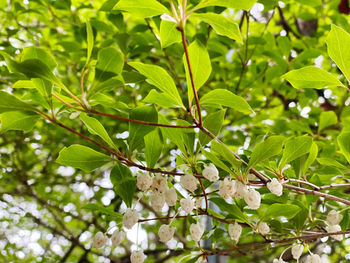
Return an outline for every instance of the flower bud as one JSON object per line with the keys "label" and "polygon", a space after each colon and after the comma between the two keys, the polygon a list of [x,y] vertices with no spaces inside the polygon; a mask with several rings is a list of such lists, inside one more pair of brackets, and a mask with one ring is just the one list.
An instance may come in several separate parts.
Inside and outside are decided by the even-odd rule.
{"label": "flower bud", "polygon": [[240,236],[241,236],[242,228],[236,221],[234,224],[230,224],[228,230],[229,234],[231,238],[231,239],[235,241],[235,243],[238,243]]}
{"label": "flower bud", "polygon": [[[341,231],[341,229],[340,225],[333,225],[326,227],[326,229],[328,233],[337,232]],[[343,239],[343,235],[332,235],[331,237],[334,239],[338,241],[342,241]]]}
{"label": "flower bud", "polygon": [[260,206],[261,201],[261,197],[259,192],[251,188],[247,190],[244,196],[244,199],[247,204],[250,208],[255,210],[259,208]]}
{"label": "flower bud", "polygon": [[220,182],[219,187],[219,193],[222,198],[227,199],[235,195],[236,191],[236,182],[232,180],[228,179],[230,178],[225,178],[224,180]]}
{"label": "flower bud", "polygon": [[142,191],[147,191],[151,186],[153,181],[151,176],[147,173],[142,173],[137,176],[137,187]]}
{"label": "flower bud", "polygon": [[308,255],[306,262],[309,263],[321,263],[321,259],[319,255],[315,254],[311,254],[313,255]]}
{"label": "flower bud", "polygon": [[185,212],[189,214],[193,209],[194,205],[194,201],[189,197],[188,198],[184,199],[186,198],[181,199],[180,202],[181,207]]}
{"label": "flower bud", "polygon": [[128,208],[125,213],[123,217],[123,225],[128,229],[130,229],[138,222],[139,216],[136,210]]}
{"label": "flower bud", "polygon": [[281,196],[283,193],[283,187],[281,183],[275,178],[274,178],[271,180],[272,181],[267,183],[267,187],[270,191],[272,193],[276,195],[277,196]]}
{"label": "flower bud", "polygon": [[192,192],[194,192],[197,188],[197,180],[193,175],[189,174],[185,174],[184,176],[181,176],[180,181],[184,188],[189,191]]}
{"label": "flower bud", "polygon": [[204,226],[199,223],[195,224],[191,224],[190,228],[190,232],[193,240],[197,242],[199,242],[204,232]]}
{"label": "flower bud", "polygon": [[177,201],[177,194],[175,188],[171,188],[167,190],[166,189],[165,196],[165,200],[168,206],[175,206]]}
{"label": "flower bud", "polygon": [[108,239],[102,232],[97,232],[95,236],[93,242],[93,246],[98,249],[101,248],[107,243]]}
{"label": "flower bud", "polygon": [[144,256],[143,250],[136,250],[132,252],[130,258],[131,263],[143,263],[145,259],[145,254]]}
{"label": "flower bud", "polygon": [[208,164],[210,165],[205,165],[202,173],[203,177],[204,177],[208,180],[212,182],[214,182],[218,180],[219,178],[219,173],[216,167],[213,163]]}
{"label": "flower bud", "polygon": [[236,191],[234,195],[235,197],[235,198],[239,199],[244,197],[247,191],[246,185],[245,185],[241,182],[240,181],[236,181],[235,184]]}
{"label": "flower bud", "polygon": [[264,236],[269,233],[270,229],[266,222],[259,222],[256,229],[258,233],[259,233]]}
{"label": "flower bud", "polygon": [[159,228],[158,235],[161,242],[165,243],[171,240],[173,237],[175,230],[175,228],[170,226],[171,225],[163,225]]}
{"label": "flower bud", "polygon": [[331,210],[327,216],[327,221],[328,225],[332,226],[333,225],[337,225],[342,221],[343,217],[341,214],[334,210]]}
{"label": "flower bud", "polygon": [[167,182],[167,178],[160,175],[158,175],[153,178],[153,182],[151,188],[153,192],[163,193],[168,189]]}
{"label": "flower bud", "polygon": [[303,253],[304,247],[302,244],[296,244],[292,247],[291,251],[293,258],[297,260],[301,257],[302,253]]}
{"label": "flower bud", "polygon": [[113,246],[117,246],[120,245],[125,238],[125,232],[121,231],[115,230],[112,235],[111,239],[112,243]]}

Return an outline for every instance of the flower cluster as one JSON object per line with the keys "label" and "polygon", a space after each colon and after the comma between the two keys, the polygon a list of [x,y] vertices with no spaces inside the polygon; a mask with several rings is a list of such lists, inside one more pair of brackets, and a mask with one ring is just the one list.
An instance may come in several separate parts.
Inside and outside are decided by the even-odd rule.
{"label": "flower cluster", "polygon": [[[93,246],[98,249],[103,248],[101,247],[105,246],[108,241],[108,237],[101,232],[97,232],[95,236],[93,242]],[[111,237],[111,241],[113,246],[119,246],[125,238],[125,232],[117,230],[115,230],[112,235]]]}
{"label": "flower cluster", "polygon": [[[331,210],[327,216],[327,225],[326,229],[328,233],[336,232],[340,232],[341,230],[341,228],[339,224],[342,221],[343,217],[341,214],[334,210]],[[338,241],[342,241],[343,239],[343,235],[332,235],[332,238]]]}

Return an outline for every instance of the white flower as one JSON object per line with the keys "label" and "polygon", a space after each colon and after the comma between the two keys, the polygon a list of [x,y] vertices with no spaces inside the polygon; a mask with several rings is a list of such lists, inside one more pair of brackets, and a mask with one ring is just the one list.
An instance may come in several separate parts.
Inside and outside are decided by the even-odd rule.
{"label": "white flower", "polygon": [[266,222],[259,222],[257,226],[257,229],[256,229],[259,234],[260,232],[260,234],[265,236],[265,235],[269,233],[270,229]]}
{"label": "white flower", "polygon": [[153,207],[155,211],[160,212],[158,211],[162,211],[162,209],[165,203],[165,198],[164,194],[157,192],[153,192],[150,197],[149,199],[152,207]]}
{"label": "white flower", "polygon": [[204,232],[204,226],[199,223],[195,224],[191,224],[190,228],[190,232],[193,240],[197,242],[199,242]]}
{"label": "white flower", "polygon": [[101,248],[107,243],[108,239],[102,232],[97,232],[95,236],[93,242],[93,246],[98,249]]}
{"label": "white flower", "polygon": [[213,163],[208,164],[210,165],[205,165],[202,173],[203,177],[204,177],[208,180],[212,182],[214,182],[218,180],[219,178],[219,173],[216,167]]}
{"label": "white flower", "polygon": [[236,182],[232,180],[228,179],[230,178],[225,178],[224,180],[220,182],[219,187],[219,193],[222,198],[227,199],[235,195],[236,191]]}
{"label": "white flower", "polygon": [[159,237],[161,242],[165,243],[172,239],[175,231],[175,228],[170,226],[171,225],[163,225],[159,228],[158,235]]}
{"label": "white flower", "polygon": [[177,22],[173,17],[168,14],[164,13],[166,14],[162,14],[160,18],[165,21],[172,22],[176,23],[177,25]]}
{"label": "white flower", "polygon": [[175,206],[175,205],[177,201],[177,194],[175,188],[171,188],[167,190],[166,189],[165,196],[165,200],[169,207],[170,206]]}
{"label": "white flower", "polygon": [[309,263],[321,263],[321,259],[319,255],[315,254],[311,254],[313,255],[308,255],[306,262]]}
{"label": "white flower", "polygon": [[228,230],[230,236],[232,240],[234,240],[237,244],[241,235],[242,229],[242,228],[236,221],[235,224],[230,224]]}
{"label": "white flower", "polygon": [[334,210],[331,210],[327,216],[327,221],[328,225],[337,225],[342,221],[343,217],[341,214]]}
{"label": "white flower", "polygon": [[208,262],[206,258],[204,256],[200,256],[202,257],[199,257],[195,263],[207,263]]}
{"label": "white flower", "polygon": [[202,203],[203,197],[198,197],[195,201],[195,207],[197,208],[201,208],[202,207]]}
{"label": "white flower", "polygon": [[115,230],[112,235],[111,239],[112,243],[113,246],[117,246],[120,245],[125,238],[125,232],[121,231]]}
{"label": "white flower", "polygon": [[143,263],[145,259],[145,254],[144,256],[143,250],[136,250],[132,252],[130,258],[131,263]]}
{"label": "white flower", "polygon": [[274,258],[273,263],[285,263],[287,262],[283,261],[283,259],[275,259]]}
{"label": "white flower", "polygon": [[188,198],[184,199],[186,198],[181,199],[180,202],[181,207],[185,212],[189,214],[193,209],[194,205],[194,201],[189,197]]}
{"label": "white flower", "polygon": [[272,193],[276,195],[277,196],[281,196],[283,193],[283,187],[281,183],[275,178],[274,178],[271,180],[272,181],[267,183],[267,187],[270,191]]}
{"label": "white flower", "polygon": [[[326,227],[326,229],[328,233],[337,232],[341,231],[341,229],[340,225],[333,225]],[[339,241],[343,240],[343,235],[332,235],[331,237],[336,240]]]}
{"label": "white flower", "polygon": [[244,196],[244,199],[247,204],[250,208],[255,210],[259,208],[260,206],[261,201],[261,197],[259,192],[251,188],[247,190]]}
{"label": "white flower", "polygon": [[151,176],[147,173],[142,173],[137,176],[137,187],[142,191],[147,191],[150,187],[152,185],[152,181],[153,181]]}
{"label": "white flower", "polygon": [[131,229],[137,222],[139,218],[139,216],[136,210],[128,208],[125,213],[123,217],[123,224],[127,229]]}
{"label": "white flower", "polygon": [[161,193],[165,192],[168,188],[167,183],[167,178],[160,175],[158,175],[153,178],[153,182],[151,188],[153,192],[157,192]]}
{"label": "white flower", "polygon": [[293,258],[297,260],[301,257],[302,253],[303,253],[304,247],[302,244],[296,244],[292,247],[291,251]]}
{"label": "white flower", "polygon": [[197,188],[197,180],[193,175],[189,174],[185,174],[184,176],[181,176],[180,181],[184,188],[189,191],[192,192],[194,192]]}
{"label": "white flower", "polygon": [[234,193],[235,198],[239,199],[244,197],[247,191],[246,185],[245,185],[239,181],[237,181],[235,182],[236,190],[235,195]]}

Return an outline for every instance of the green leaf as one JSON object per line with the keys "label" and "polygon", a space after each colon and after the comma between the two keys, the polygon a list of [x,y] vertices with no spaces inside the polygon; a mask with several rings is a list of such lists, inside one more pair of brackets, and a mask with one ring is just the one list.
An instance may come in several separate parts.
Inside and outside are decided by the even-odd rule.
{"label": "green leaf", "polygon": [[337,124],[337,115],[332,111],[323,111],[320,116],[319,127],[318,126],[318,131],[322,131],[324,128]]}
{"label": "green leaf", "polygon": [[119,195],[128,207],[131,207],[134,194],[136,190],[136,177],[133,177],[132,173],[128,167],[119,163],[116,163],[116,164],[113,168],[110,175],[110,179],[113,185],[117,195]]}
{"label": "green leaf", "polygon": [[164,13],[168,13],[168,12],[167,8],[157,1],[155,0],[147,0],[146,4],[145,1],[141,0],[120,0],[114,8],[114,10],[119,10],[126,11],[132,14],[141,18],[145,18],[159,15]]}
{"label": "green leaf", "polygon": [[177,25],[175,23],[168,21],[163,20],[161,21],[160,30],[160,35],[161,47],[164,48],[165,48],[175,43],[180,42],[181,42],[181,33],[176,29]]}
{"label": "green leaf", "polygon": [[16,82],[12,85],[12,87],[10,88],[17,89],[35,89],[36,87],[34,83],[33,84],[32,80],[20,80]]}
{"label": "green leaf", "polygon": [[213,163],[214,163],[214,165],[226,171],[230,174],[232,173],[232,172],[228,166],[223,162],[214,154],[203,149],[201,151],[203,155]]}
{"label": "green leaf", "polygon": [[255,166],[257,164],[272,157],[281,153],[283,145],[283,143],[285,139],[283,136],[272,136],[270,137],[264,141],[256,145],[253,151],[250,159],[248,165],[248,169]]}
{"label": "green leaf", "polygon": [[184,108],[181,98],[175,84],[173,80],[167,72],[162,68],[158,66],[154,65],[150,65],[137,62],[130,62],[129,65],[133,67],[143,75],[146,77],[148,82],[167,94],[171,97],[176,101],[178,105]]}
{"label": "green leaf", "polygon": [[329,55],[343,73],[350,83],[350,48],[349,50],[350,42],[350,34],[341,28],[337,26],[332,24],[330,33],[328,34],[326,42],[328,47],[328,53]]}
{"label": "green leaf", "polygon": [[123,68],[124,62],[124,57],[122,53],[117,49],[113,47],[107,47],[102,49],[101,49],[98,54],[98,60],[96,66],[95,75],[95,79],[101,82],[105,81],[117,75],[121,74]]}
{"label": "green leaf", "polygon": [[226,145],[222,143],[217,142],[216,140],[212,140],[211,145],[211,151],[212,151],[218,154],[224,158],[224,159],[230,163],[235,170],[239,171],[242,164],[242,162],[236,158],[233,151]]}
{"label": "green leaf", "polygon": [[235,23],[230,19],[220,14],[210,13],[200,13],[198,14],[192,14],[191,17],[195,17],[200,19],[202,21],[211,25],[217,34],[220,35],[228,37],[231,39],[236,40],[238,43],[243,44],[243,42],[240,30],[237,24]]}
{"label": "green leaf", "polygon": [[49,69],[52,70],[57,66],[57,64],[54,58],[51,54],[44,50],[44,49],[32,46],[30,47],[24,48],[22,53],[21,56],[21,60],[22,62],[26,60],[35,59],[39,60],[48,66]]}
{"label": "green leaf", "polygon": [[[199,90],[203,84],[207,81],[211,73],[212,68],[210,58],[208,53],[205,47],[198,41],[195,41],[188,47],[189,59],[191,67],[194,83],[196,90]],[[186,57],[184,53],[183,60],[183,64],[185,65],[186,77],[188,88],[188,100],[191,102],[194,96],[193,92],[191,80],[189,72]]]}
{"label": "green leaf", "polygon": [[18,99],[14,96],[6,92],[2,91],[0,91],[0,113],[14,111],[35,111],[35,109],[30,105]]}
{"label": "green leaf", "polygon": [[236,95],[230,91],[229,90],[221,89],[215,89],[205,94],[200,100],[200,104],[217,105],[226,106],[241,112],[245,114],[249,114],[254,112],[248,103],[241,97]]}
{"label": "green leaf", "polygon": [[337,138],[337,142],[338,142],[341,153],[343,154],[349,163],[350,163],[350,131],[348,130],[343,130],[339,135]]}
{"label": "green leaf", "polygon": [[5,132],[9,130],[16,130],[27,131],[25,132],[32,130],[36,123],[36,122],[39,118],[38,114],[33,113],[18,111],[14,111],[10,112],[7,112],[0,114],[1,129],[0,130],[1,132]]}
{"label": "green leaf", "polygon": [[[144,141],[144,136],[148,135],[147,134],[155,129],[155,126],[143,125],[144,124],[131,123],[130,121],[129,126],[129,146],[131,150],[133,150],[137,148],[142,145],[143,145]],[[153,106],[147,105],[143,105],[145,106],[140,106],[133,109],[130,114],[130,119],[138,120],[155,123],[158,123],[158,115],[156,110]]]}
{"label": "green leaf", "polygon": [[281,216],[285,217],[289,219],[293,218],[295,216],[299,213],[301,209],[300,207],[296,205],[286,204],[281,204],[275,203],[271,205],[270,204],[268,208],[261,219],[262,221],[274,218],[277,218]]}
{"label": "green leaf", "polygon": [[109,145],[114,148],[117,148],[105,129],[101,123],[96,119],[92,117],[90,117],[85,113],[81,113],[80,116],[80,118],[84,123],[88,129],[91,134],[93,134],[97,135],[101,138]]}
{"label": "green leaf", "polygon": [[336,86],[340,86],[344,87],[344,85],[335,77],[326,71],[320,68],[312,66],[308,66],[300,69],[290,71],[281,77],[285,79],[295,88],[300,89],[305,89],[309,88],[314,89],[322,89],[326,87]]}
{"label": "green leaf", "polygon": [[52,85],[50,81],[45,80],[37,78],[33,78],[32,81],[38,91],[46,100],[50,100],[52,96]]}
{"label": "green leaf", "polygon": [[85,65],[85,67],[87,66],[90,60],[94,44],[94,40],[93,31],[90,23],[88,19],[86,22],[87,41],[87,57]]}
{"label": "green leaf", "polygon": [[312,144],[310,148],[310,152],[307,159],[306,159],[303,171],[303,177],[306,173],[306,172],[310,167],[315,160],[318,154],[318,147],[316,143],[314,142],[312,142]]}
{"label": "green leaf", "polygon": [[112,219],[118,223],[123,221],[123,215],[119,213],[114,211],[113,209],[105,207],[104,206],[92,203],[90,203],[83,206],[82,209],[84,209],[88,211],[94,212],[94,213],[98,212],[102,214],[107,216]]}
{"label": "green leaf", "polygon": [[233,218],[233,219],[237,219],[242,222],[248,223],[249,225],[249,221],[246,215],[240,210],[238,206],[234,204],[230,204],[226,202],[223,198],[216,197],[212,197],[211,199],[210,197],[210,201],[217,205],[222,212],[227,212],[229,216]]}
{"label": "green leaf", "polygon": [[256,0],[212,0],[202,0],[195,8],[197,9],[210,6],[220,6],[229,8],[240,9],[248,10],[253,6],[256,1]]}
{"label": "green leaf", "polygon": [[153,103],[159,106],[166,108],[171,108],[175,107],[176,108],[181,107],[178,105],[178,101],[167,93],[162,93],[155,91],[157,90],[152,89],[143,101],[149,103]]}
{"label": "green leaf", "polygon": [[111,11],[115,5],[120,1],[118,0],[107,0],[107,2],[106,0],[100,8],[99,11]]}
{"label": "green leaf", "polygon": [[279,167],[283,167],[288,163],[305,154],[309,152],[312,144],[312,138],[308,136],[300,136],[295,138],[294,138],[287,141],[285,145],[285,150],[284,148],[283,154]]}
{"label": "green leaf", "polygon": [[79,168],[85,172],[90,172],[95,169],[104,165],[112,160],[109,156],[105,155],[90,148],[82,145],[75,144],[70,146],[67,149],[66,147],[61,150],[57,159],[56,158],[56,162],[63,165],[70,166],[75,168]]}
{"label": "green leaf", "polygon": [[159,129],[155,129],[155,130],[149,133],[144,137],[145,147],[145,157],[148,168],[149,167],[153,168],[157,162],[161,154],[163,148],[163,144],[159,133]]}
{"label": "green leaf", "polygon": [[[226,110],[220,110],[210,114],[204,118],[203,125],[206,128],[213,134],[216,136],[219,133],[223,123]],[[199,140],[201,144],[203,146],[210,142],[211,138],[206,134],[204,132],[200,131],[199,136]]]}

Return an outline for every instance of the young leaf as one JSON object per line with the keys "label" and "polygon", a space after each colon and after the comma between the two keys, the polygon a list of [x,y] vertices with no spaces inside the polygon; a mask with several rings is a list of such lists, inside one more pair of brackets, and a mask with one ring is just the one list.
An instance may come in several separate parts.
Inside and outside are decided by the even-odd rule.
{"label": "young leaf", "polygon": [[99,11],[111,11],[115,5],[120,1],[118,0],[108,0],[104,2],[100,8]]}
{"label": "young leaf", "polygon": [[36,122],[39,118],[40,117],[36,114],[31,112],[14,111],[10,112],[7,112],[0,114],[1,129],[0,130],[1,132],[5,132],[9,130],[16,130],[27,131],[25,132],[32,130],[36,123]]}
{"label": "young leaf", "polygon": [[167,72],[162,68],[158,66],[154,65],[150,65],[137,62],[130,62],[129,65],[133,67],[143,75],[146,77],[148,82],[153,85],[160,89],[162,91],[166,93],[176,101],[178,106],[184,107],[180,96],[175,84],[173,80]]}
{"label": "young leaf", "polygon": [[337,138],[337,139],[339,146],[340,150],[350,164],[350,131],[348,130],[343,130],[339,135]]}
{"label": "young leaf", "polygon": [[102,82],[115,76],[121,74],[123,68],[124,62],[124,57],[122,53],[117,49],[113,47],[107,47],[102,49],[101,49],[98,54],[98,60],[96,66],[95,75],[95,79],[100,82]]}
{"label": "young leaf", "polygon": [[35,89],[36,87],[34,83],[33,84],[32,80],[19,80],[13,84],[12,87],[14,89]]}
{"label": "young leaf", "polygon": [[155,16],[166,13],[168,13],[168,12],[167,8],[157,1],[155,0],[147,0],[147,2],[146,2],[142,0],[120,0],[117,4],[113,9],[114,10],[119,10],[126,11],[132,14],[141,18],[145,18]]}
{"label": "young leaf", "polygon": [[[209,131],[215,135],[217,135],[219,132],[221,128],[223,123],[226,110],[219,110],[206,116],[203,122],[204,127],[208,129]],[[199,140],[201,144],[203,146],[210,142],[211,138],[207,135],[204,132],[200,131],[199,136]]]}
{"label": "young leaf", "polygon": [[32,46],[26,48],[24,48],[22,53],[21,56],[21,60],[22,62],[26,60],[34,59],[38,59],[39,60],[48,66],[50,70],[53,70],[57,65],[57,64],[54,58],[51,54],[44,50],[44,49]]}
{"label": "young leaf", "polygon": [[161,21],[160,30],[160,35],[161,47],[164,48],[165,48],[175,43],[180,42],[181,42],[181,33],[176,29],[177,25],[175,23],[168,21],[163,20]]}
{"label": "young leaf", "polygon": [[301,209],[299,206],[290,204],[281,204],[275,203],[271,205],[270,205],[266,211],[261,219],[262,221],[267,220],[272,218],[276,218],[282,216],[287,218],[290,219],[297,215],[301,210]]}
{"label": "young leaf", "polygon": [[242,162],[236,158],[232,150],[228,148],[225,144],[217,142],[216,140],[212,140],[211,145],[211,151],[212,151],[218,154],[224,158],[224,159],[230,163],[235,170],[239,171],[242,164]]}
{"label": "young leaf", "polygon": [[[210,58],[208,53],[205,47],[199,42],[195,41],[188,47],[189,59],[192,71],[194,83],[196,90],[199,90],[202,85],[207,81],[210,75],[212,70]],[[194,97],[191,80],[188,68],[186,56],[184,53],[183,59],[183,63],[185,66],[186,75],[186,79],[188,87],[188,101],[192,101],[193,97]]]}
{"label": "young leaf", "polygon": [[149,167],[153,168],[157,162],[161,154],[163,148],[163,144],[159,133],[159,129],[155,129],[155,130],[149,133],[144,137],[145,147],[145,157],[148,168]]}
{"label": "young leaf", "polygon": [[96,119],[92,117],[90,117],[85,113],[81,113],[80,116],[80,118],[84,123],[88,129],[91,134],[93,134],[97,135],[101,138],[109,145],[114,148],[116,148],[115,144],[114,143],[101,123]]}
{"label": "young leaf", "polygon": [[35,111],[35,109],[30,105],[16,98],[15,96],[3,91],[0,91],[0,113],[14,111]]}
{"label": "young leaf", "polygon": [[90,23],[88,19],[86,22],[87,40],[87,57],[85,65],[85,67],[87,66],[90,60],[94,44],[94,40],[93,31]]}
{"label": "young leaf", "polygon": [[302,175],[303,177],[306,173],[306,172],[310,167],[315,160],[318,154],[318,147],[316,143],[314,142],[312,142],[312,144],[310,148],[310,152],[308,156],[308,157],[305,162],[303,171]]}
{"label": "young leaf", "polygon": [[253,151],[250,159],[249,162],[248,168],[254,167],[257,164],[274,156],[279,154],[282,150],[283,143],[285,139],[283,136],[272,136],[270,137],[264,141],[256,145]]}
{"label": "young leaf", "polygon": [[136,177],[133,176],[129,168],[126,166],[119,163],[116,163],[112,170],[110,175],[110,179],[113,185],[117,195],[119,195],[125,203],[127,207],[131,207],[134,194],[136,190]]}
{"label": "young leaf", "polygon": [[350,44],[350,34],[341,28],[337,26],[332,24],[330,33],[328,34],[326,42],[328,47],[328,53],[329,55],[343,73],[350,83],[350,52],[349,48]]}
{"label": "young leaf", "polygon": [[104,206],[93,203],[90,203],[86,205],[81,208],[95,213],[97,212],[102,213],[102,214],[107,216],[112,219],[118,223],[123,221],[123,215],[119,213],[114,211],[113,209],[105,207]]}
{"label": "young leaf", "polygon": [[335,86],[340,86],[344,87],[344,85],[335,77],[326,71],[320,68],[312,66],[308,66],[300,69],[290,71],[281,77],[285,79],[295,88],[300,89],[305,89],[309,88],[314,89],[322,89],[326,87]]}
{"label": "young leaf", "polygon": [[337,118],[336,114],[332,111],[323,111],[320,116],[319,127],[318,126],[318,131],[322,131],[324,128],[337,124]]}
{"label": "young leaf", "polygon": [[226,106],[241,112],[245,114],[249,114],[254,112],[248,103],[241,97],[236,95],[230,91],[229,90],[221,89],[216,89],[209,92],[203,96],[200,100],[200,104],[217,105]]}
{"label": "young leaf", "polygon": [[180,107],[174,97],[171,96],[167,93],[162,93],[158,92],[154,89],[152,89],[143,101],[149,103],[153,103],[159,106],[166,108],[176,108]]}
{"label": "young leaf", "polygon": [[234,204],[230,204],[226,202],[223,198],[215,197],[210,198],[210,202],[211,201],[218,206],[221,211],[223,212],[227,212],[230,217],[234,219],[238,219],[238,220],[249,224],[249,221],[246,215],[240,210],[238,206]]}
{"label": "young leaf", "polygon": [[226,171],[231,174],[232,172],[228,166],[223,162],[214,154],[203,149],[201,151],[204,156],[208,159],[215,165]]}
{"label": "young leaf", "polygon": [[256,1],[257,0],[246,0],[242,1],[230,0],[202,0],[195,8],[197,9],[210,6],[220,6],[229,8],[240,9],[248,10],[253,6]]}
{"label": "young leaf", "polygon": [[237,41],[238,43],[242,44],[243,42],[240,30],[237,24],[235,23],[230,19],[220,14],[210,13],[197,13],[199,14],[195,14],[191,15],[191,17],[195,17],[206,23],[210,24],[213,28],[217,34],[228,37],[232,39]]}
{"label": "young leaf", "polygon": [[284,148],[283,154],[279,167],[283,168],[286,164],[305,154],[309,152],[312,144],[312,138],[308,136],[300,136],[295,138],[294,138],[287,141],[285,145],[285,150]]}
{"label": "young leaf", "polygon": [[56,158],[56,162],[63,165],[70,166],[75,168],[79,168],[85,172],[90,172],[95,169],[104,165],[112,160],[109,156],[96,151],[88,147],[81,145],[76,144],[69,146],[67,149],[66,147],[61,150],[57,159]]}

